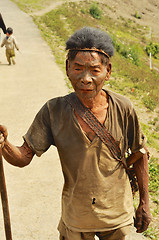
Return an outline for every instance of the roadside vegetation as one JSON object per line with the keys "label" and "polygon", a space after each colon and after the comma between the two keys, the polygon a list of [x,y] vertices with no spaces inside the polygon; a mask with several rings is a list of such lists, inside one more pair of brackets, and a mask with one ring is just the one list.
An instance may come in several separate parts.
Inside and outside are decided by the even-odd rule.
{"label": "roadside vegetation", "polygon": [[31,13],[35,11],[40,10],[44,8],[49,5],[49,4],[53,2],[57,2],[59,0],[11,0],[16,3],[19,7],[20,8],[24,11],[28,13]]}
{"label": "roadside vegetation", "polygon": [[[65,59],[66,55],[65,48],[65,42],[74,31],[86,25],[88,26],[97,27],[109,33],[113,40],[116,52],[114,57],[112,59],[112,64],[113,66],[111,80],[105,83],[105,87],[111,89],[124,95],[131,99],[135,106],[139,115],[142,128],[148,139],[147,144],[150,149],[153,149],[153,153],[149,164],[150,170],[150,184],[149,184],[151,212],[153,217],[153,220],[148,229],[144,234],[147,238],[156,240],[159,239],[159,230],[158,226],[159,218],[158,214],[159,210],[159,126],[159,50],[158,39],[152,37],[151,40],[145,37],[149,34],[149,28],[138,25],[136,22],[130,19],[125,19],[120,17],[117,22],[107,16],[106,11],[107,9],[111,10],[111,7],[104,3],[86,1],[78,3],[79,2],[66,2],[55,9],[41,16],[34,16],[34,11],[41,10],[50,3],[56,1],[50,0],[12,0],[24,11],[32,15],[34,21],[37,25],[41,32],[41,34],[51,48],[57,63],[64,72],[65,70]],[[152,54],[152,69],[150,69],[149,62],[149,57],[150,51]],[[67,84],[71,92],[72,90],[69,81],[66,79]],[[135,12],[134,18],[140,18],[137,11]]]}

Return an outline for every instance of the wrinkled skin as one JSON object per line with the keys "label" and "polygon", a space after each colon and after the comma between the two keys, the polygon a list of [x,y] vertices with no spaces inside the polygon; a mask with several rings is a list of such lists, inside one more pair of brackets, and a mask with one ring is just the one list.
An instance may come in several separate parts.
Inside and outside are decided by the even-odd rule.
{"label": "wrinkled skin", "polygon": [[[77,95],[80,100],[85,106],[89,108],[99,121],[103,124],[105,120],[108,106],[108,102],[106,94],[102,89],[105,81],[108,80],[111,74],[111,64],[108,62],[107,64],[102,62],[101,56],[96,52],[85,52],[79,51],[73,61],[66,61],[66,71],[69,79]],[[88,138],[92,141],[96,135],[94,131],[87,125],[79,115],[75,112],[77,119],[83,130],[86,134]]]}
{"label": "wrinkled skin", "polygon": [[134,224],[136,228],[138,233],[142,233],[142,232],[146,231],[151,221],[151,215],[148,204],[139,204],[139,207],[137,208],[136,215],[136,219]]}
{"label": "wrinkled skin", "polygon": [[29,164],[31,161],[34,155],[34,153],[31,148],[30,149],[26,142],[25,141],[21,147],[19,147],[15,146],[10,143],[7,138],[8,136],[7,128],[3,125],[0,125],[0,146],[2,149],[2,153],[4,157],[7,161],[9,163],[15,166],[22,167],[23,167]]}
{"label": "wrinkled skin", "polygon": [[137,228],[137,232],[140,233],[145,231],[148,227],[151,221],[151,215],[149,207],[149,197],[148,190],[149,174],[148,163],[148,159],[147,154],[144,154],[143,157],[138,160],[134,165],[135,172],[137,177],[139,188],[140,200],[139,205],[137,209],[136,214],[135,227]]}
{"label": "wrinkled skin", "polygon": [[105,81],[108,80],[111,74],[111,65],[109,62],[107,65],[102,63],[102,61],[100,55],[96,52],[85,52],[79,51],[81,52],[78,52],[74,60],[70,61],[67,62],[66,69],[68,77],[69,78],[78,98],[82,101],[85,106],[86,104],[89,108],[90,107],[94,104],[98,104],[100,102],[99,98]]}

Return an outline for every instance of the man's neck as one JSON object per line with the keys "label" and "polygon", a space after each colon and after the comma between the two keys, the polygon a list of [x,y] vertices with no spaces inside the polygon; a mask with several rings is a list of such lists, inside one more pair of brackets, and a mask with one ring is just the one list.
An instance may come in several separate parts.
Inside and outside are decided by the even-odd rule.
{"label": "man's neck", "polygon": [[97,109],[99,109],[104,106],[108,105],[107,95],[105,91],[101,90],[94,98],[82,99],[82,103],[88,108],[92,111],[95,112],[93,111],[97,111]]}
{"label": "man's neck", "polygon": [[[93,114],[98,120],[102,125],[103,125],[106,119],[107,112],[108,106],[108,96],[105,91],[102,90],[92,101],[82,101],[82,102],[86,107],[90,109]],[[90,128],[76,112],[75,112],[77,119],[83,130],[87,135],[89,138],[89,139],[93,140],[95,136],[95,133]]]}

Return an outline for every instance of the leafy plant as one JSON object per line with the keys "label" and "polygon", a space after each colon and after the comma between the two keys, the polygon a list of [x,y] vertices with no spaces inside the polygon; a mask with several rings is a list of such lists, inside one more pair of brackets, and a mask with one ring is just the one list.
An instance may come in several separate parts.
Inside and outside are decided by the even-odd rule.
{"label": "leafy plant", "polygon": [[139,58],[137,50],[135,48],[125,44],[126,43],[123,43],[119,41],[117,41],[115,37],[113,37],[113,41],[116,51],[120,53],[123,57],[128,59],[132,61],[134,64],[138,66],[139,64]]}
{"label": "leafy plant", "polygon": [[159,59],[159,43],[155,43],[151,42],[146,46],[146,52],[148,56],[150,53],[151,53],[154,58]]}
{"label": "leafy plant", "polygon": [[134,15],[135,18],[140,19],[141,19],[141,15],[138,15],[140,14],[136,11]]}
{"label": "leafy plant", "polygon": [[97,4],[98,3],[93,3],[90,8],[90,14],[96,19],[101,19],[102,15],[102,12],[99,8]]}

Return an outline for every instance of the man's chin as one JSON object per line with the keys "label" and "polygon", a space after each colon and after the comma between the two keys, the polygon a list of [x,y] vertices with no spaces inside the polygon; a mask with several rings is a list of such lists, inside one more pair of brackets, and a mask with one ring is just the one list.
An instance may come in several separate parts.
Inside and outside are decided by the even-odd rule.
{"label": "man's chin", "polygon": [[95,94],[93,94],[93,91],[82,91],[84,92],[76,93],[76,94],[80,100],[85,101],[91,101],[93,98],[94,100]]}

